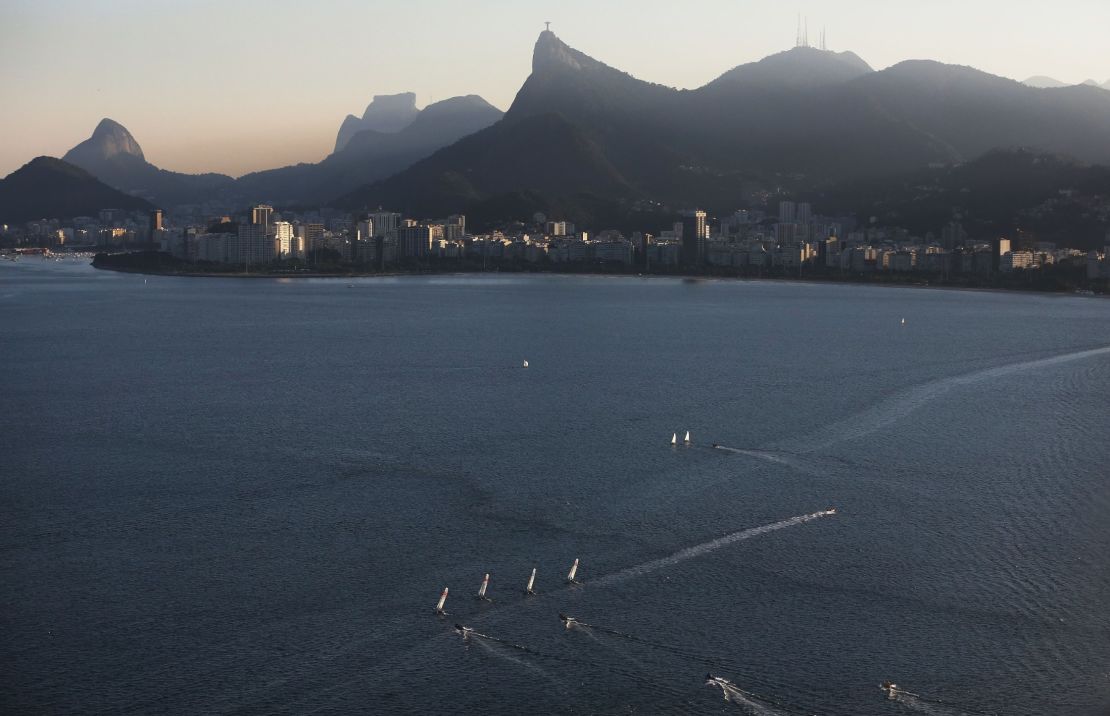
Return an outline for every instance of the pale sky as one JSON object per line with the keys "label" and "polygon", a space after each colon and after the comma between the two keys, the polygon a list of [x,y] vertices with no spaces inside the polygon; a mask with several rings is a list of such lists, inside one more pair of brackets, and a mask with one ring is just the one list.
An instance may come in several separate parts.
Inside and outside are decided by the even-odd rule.
{"label": "pale sky", "polygon": [[415,91],[420,105],[460,94],[478,94],[505,110],[530,71],[531,51],[544,20],[569,45],[641,79],[682,88],[698,87],[728,69],[793,46],[797,13],[808,17],[811,42],[825,26],[830,50],[853,50],[878,70],[906,59],[931,59],[970,66],[1015,79],[1044,74],[1069,82],[1110,80],[1110,0],[553,0],[14,0],[0,0],[0,177],[40,154],[59,156],[89,135],[101,117],[111,117],[130,129],[150,161],[164,168],[187,172],[216,171],[233,174],[323,158],[331,150],[339,124],[347,113],[360,115],[373,95]]}

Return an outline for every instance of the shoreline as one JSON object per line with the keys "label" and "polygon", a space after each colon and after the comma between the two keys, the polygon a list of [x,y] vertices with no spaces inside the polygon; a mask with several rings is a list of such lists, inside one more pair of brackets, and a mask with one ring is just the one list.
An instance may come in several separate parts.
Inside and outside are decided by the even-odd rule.
{"label": "shoreline", "polygon": [[921,289],[1036,295],[1061,297],[1110,298],[1110,294],[1080,293],[1076,291],[1010,287],[949,285],[919,282],[840,280],[820,277],[734,276],[710,276],[699,274],[646,274],[557,271],[488,271],[446,270],[338,273],[304,272],[285,274],[261,273],[233,273],[192,271],[160,271],[148,268],[101,266],[89,263],[94,269],[141,275],[192,278],[265,279],[287,280],[292,279],[352,279],[444,276],[453,277],[482,276],[555,276],[640,279],[676,279],[692,283],[724,281],[731,282],[760,282],[857,286],[883,288]]}

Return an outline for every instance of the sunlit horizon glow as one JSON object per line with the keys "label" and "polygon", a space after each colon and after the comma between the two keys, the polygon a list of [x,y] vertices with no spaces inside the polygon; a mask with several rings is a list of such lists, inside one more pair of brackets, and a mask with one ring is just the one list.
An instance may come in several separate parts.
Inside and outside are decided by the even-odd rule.
{"label": "sunlit horizon glow", "polygon": [[331,151],[340,122],[348,114],[360,115],[373,95],[415,91],[420,106],[456,95],[478,94],[504,111],[529,73],[532,47],[545,20],[567,44],[641,79],[682,88],[699,87],[729,69],[792,47],[798,13],[808,18],[811,43],[825,27],[830,50],[853,50],[877,70],[908,59],[928,59],[969,66],[1016,80],[1042,74],[1070,83],[1110,80],[1110,59],[1103,33],[1110,24],[1110,4],[1104,0],[1070,0],[1049,4],[1032,0],[936,0],[926,3],[910,0],[697,0],[681,3],[641,0],[539,2],[496,0],[463,4],[446,0],[319,0],[310,7],[288,0],[253,2],[246,0],[7,0],[0,9],[0,20],[7,31],[0,47],[0,94],[6,101],[0,117],[0,177],[39,155],[60,156],[90,135],[102,117],[110,117],[129,129],[153,164],[176,171],[242,173],[295,163],[319,161]]}

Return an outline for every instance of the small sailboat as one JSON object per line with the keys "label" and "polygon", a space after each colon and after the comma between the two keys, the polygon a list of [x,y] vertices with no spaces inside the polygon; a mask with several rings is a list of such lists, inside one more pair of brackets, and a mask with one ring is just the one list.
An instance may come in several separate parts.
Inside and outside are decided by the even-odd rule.
{"label": "small sailboat", "polygon": [[535,593],[533,588],[536,575],[536,568],[533,569],[529,578],[527,584],[525,591],[525,595],[534,595]]}
{"label": "small sailboat", "polygon": [[568,584],[581,584],[576,579],[576,575],[579,564],[579,560],[580,559],[576,558],[573,563],[568,573],[566,580]]}
{"label": "small sailboat", "polygon": [[523,363],[522,367],[524,368],[528,368],[529,367],[529,363],[528,360],[524,360]]}
{"label": "small sailboat", "polygon": [[670,443],[673,446],[677,445],[677,433],[673,433],[672,436]]}
{"label": "small sailboat", "polygon": [[448,589],[449,588],[445,587],[440,597],[435,609],[435,615],[443,616],[447,614],[444,610],[445,602],[448,596]]}
{"label": "small sailboat", "polygon": [[490,574],[486,573],[482,582],[479,590],[477,594],[477,599],[484,601],[491,601],[486,595],[490,578]]}
{"label": "small sailboat", "polygon": [[689,431],[686,431],[684,440],[684,444],[689,445],[691,444],[691,436]]}
{"label": "small sailboat", "polygon": [[906,319],[903,317],[901,320],[901,325],[905,325],[906,323]]}

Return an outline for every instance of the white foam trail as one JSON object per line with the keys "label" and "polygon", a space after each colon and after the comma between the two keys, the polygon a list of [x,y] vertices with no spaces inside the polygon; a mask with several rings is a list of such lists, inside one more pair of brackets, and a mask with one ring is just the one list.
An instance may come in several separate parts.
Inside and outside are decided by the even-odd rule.
{"label": "white foam trail", "polygon": [[769,706],[760,703],[750,698],[740,690],[730,684],[717,682],[717,685],[721,688],[725,701],[738,704],[746,711],[753,716],[784,716],[785,712],[780,711]]}
{"label": "white foam trail", "polygon": [[486,638],[481,638],[480,635],[474,635],[480,637],[469,641],[495,656],[532,671],[559,687],[560,685],[559,681],[550,673],[538,665],[515,656],[506,652],[506,650],[489,643]]}
{"label": "white foam trail", "polygon": [[777,522],[743,530],[691,547],[684,549],[669,556],[624,569],[593,581],[589,584],[600,586],[617,583],[692,559],[717,550],[729,545],[771,532],[806,523],[827,516],[835,514],[831,509],[794,517]]}
{"label": "white foam trail", "polygon": [[987,381],[1016,373],[1041,369],[1102,355],[1110,355],[1110,346],[1080,351],[1037,360],[1008,364],[963,375],[946,378],[923,384],[882,402],[860,413],[827,426],[808,438],[791,440],[789,444],[798,449],[809,452],[823,449],[837,443],[866,436],[909,415],[924,405],[944,395],[955,388]]}
{"label": "white foam trail", "polygon": [[961,710],[957,708],[933,703],[925,701],[910,693],[896,690],[894,700],[914,710],[933,716],[967,716],[967,712]]}
{"label": "white foam trail", "polygon": [[799,472],[816,476],[825,476],[827,472],[816,467],[803,460],[799,460],[792,456],[781,453],[759,450],[736,448],[717,445],[716,450],[742,455],[788,467]]}

